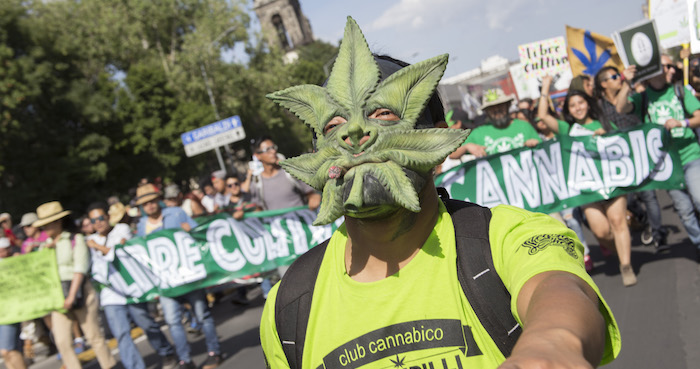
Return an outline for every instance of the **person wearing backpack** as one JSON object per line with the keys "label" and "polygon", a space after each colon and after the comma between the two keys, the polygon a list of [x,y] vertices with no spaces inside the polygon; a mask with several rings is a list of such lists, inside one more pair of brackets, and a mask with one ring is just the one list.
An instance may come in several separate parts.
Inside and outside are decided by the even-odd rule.
{"label": "person wearing backpack", "polygon": [[[261,322],[261,341],[268,368],[357,368],[404,367],[497,368],[572,367],[589,368],[612,360],[620,350],[619,330],[610,311],[584,267],[582,247],[571,230],[549,216],[502,205],[491,210],[460,201],[440,200],[433,182],[433,168],[465,141],[467,131],[432,128],[445,117],[435,89],[446,67],[447,54],[411,65],[383,56],[373,56],[357,24],[349,17],[340,50],[325,87],[307,85],[293,87],[267,96],[294,113],[314,130],[316,152],[285,160],[281,165],[291,174],[324,193],[315,225],[330,224],[343,215],[346,221],[334,233],[327,244],[314,247],[298,259],[268,295]],[[485,294],[466,299],[472,282],[494,277],[514,297],[504,305],[514,324],[496,338],[487,327],[499,322],[482,321],[475,310],[496,310],[504,306],[488,292],[500,289],[478,289]],[[484,264],[465,280],[458,257],[466,248],[490,253]],[[520,334],[512,350],[502,350],[500,343]]]}
{"label": "person wearing backpack", "polygon": [[663,73],[648,80],[648,88],[642,93],[636,93],[627,98],[630,88],[629,81],[635,77],[637,67],[633,65],[623,71],[624,83],[617,97],[616,108],[619,113],[633,113],[642,119],[645,124],[653,124],[662,125],[668,130],[672,140],[671,146],[679,152],[683,168],[686,190],[668,190],[676,210],[692,243],[696,246],[696,255],[700,260],[700,225],[695,214],[695,209],[700,210],[700,145],[694,132],[694,128],[700,127],[700,101],[691,93],[685,93],[685,88],[680,84],[672,84],[676,70],[669,55],[663,54],[661,58]]}

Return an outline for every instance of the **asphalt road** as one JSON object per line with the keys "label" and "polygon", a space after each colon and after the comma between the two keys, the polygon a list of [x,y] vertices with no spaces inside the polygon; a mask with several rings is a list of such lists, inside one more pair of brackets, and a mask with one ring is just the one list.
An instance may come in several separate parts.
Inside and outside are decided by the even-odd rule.
{"label": "asphalt road", "polygon": [[[694,250],[685,233],[667,195],[659,191],[659,199],[663,209],[663,223],[670,228],[669,242],[672,246],[670,252],[657,255],[652,248],[642,246],[637,231],[633,235],[632,261],[638,276],[638,284],[626,289],[622,284],[616,260],[603,258],[591,233],[586,230],[586,238],[589,243],[596,267],[592,275],[612,309],[620,326],[623,339],[622,351],[618,359],[605,367],[619,369],[663,368],[686,369],[700,368],[700,274]],[[248,292],[253,303],[245,307],[233,305],[227,297],[214,306],[213,310],[223,351],[226,356],[222,368],[264,369],[264,361],[259,339],[258,330],[263,301],[256,287]],[[159,358],[142,337],[137,343],[150,369],[160,368]],[[194,361],[198,365],[204,362],[206,351],[203,336],[196,337],[190,336]],[[58,369],[62,364],[53,356],[31,365],[31,369]],[[99,368],[95,360],[83,366],[87,369]]]}

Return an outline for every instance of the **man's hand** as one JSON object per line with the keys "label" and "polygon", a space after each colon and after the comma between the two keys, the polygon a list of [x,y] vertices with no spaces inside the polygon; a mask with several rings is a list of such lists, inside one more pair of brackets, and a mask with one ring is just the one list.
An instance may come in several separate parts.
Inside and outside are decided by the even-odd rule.
{"label": "man's hand", "polygon": [[86,245],[90,248],[92,248],[97,249],[99,245],[93,240],[88,240],[86,243]]}
{"label": "man's hand", "polygon": [[74,303],[74,297],[69,294],[69,296],[65,298],[63,306],[65,310],[70,310],[72,307]]}
{"label": "man's hand", "polygon": [[634,78],[636,74],[636,65],[631,65],[622,71],[622,76],[623,75],[625,79],[631,82]]}
{"label": "man's hand", "polygon": [[536,139],[529,139],[523,144],[527,147],[532,148],[536,146],[540,143],[540,141]]}
{"label": "man's hand", "polygon": [[600,128],[595,130],[593,136],[598,136],[603,135],[607,133],[604,128]]}
{"label": "man's hand", "polygon": [[486,151],[486,147],[473,143],[468,143],[464,145],[464,146],[469,153],[477,157],[483,157],[487,155]]}
{"label": "man's hand", "polygon": [[671,118],[666,121],[664,125],[665,129],[669,130],[669,131],[673,128],[680,127],[684,127],[683,123],[675,119]]}
{"label": "man's hand", "polygon": [[321,195],[315,192],[311,193],[308,197],[308,205],[310,210],[315,211],[320,206],[321,200]]}
{"label": "man's hand", "polygon": [[242,220],[244,216],[244,212],[241,208],[236,208],[232,214],[232,217],[237,220]]}
{"label": "man's hand", "polygon": [[[513,353],[498,369],[525,369],[529,368],[568,369],[590,369],[594,367],[585,359],[581,353],[582,350],[580,342],[572,333],[564,329],[552,329],[551,331],[540,334],[527,337],[526,342],[519,347],[518,351]],[[525,338],[525,333],[521,338]]]}

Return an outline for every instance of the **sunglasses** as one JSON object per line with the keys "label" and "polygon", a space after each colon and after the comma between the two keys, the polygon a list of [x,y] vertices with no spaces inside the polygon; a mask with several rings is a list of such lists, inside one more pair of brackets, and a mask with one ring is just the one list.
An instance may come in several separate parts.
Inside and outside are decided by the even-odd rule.
{"label": "sunglasses", "polygon": [[613,79],[611,80],[616,80],[620,78],[622,76],[619,73],[617,74],[612,75],[605,79],[605,81],[609,80]]}
{"label": "sunglasses", "polygon": [[90,218],[90,223],[94,224],[98,222],[99,221],[105,221],[106,219],[105,217],[101,215],[101,216],[94,218]]}
{"label": "sunglasses", "polygon": [[675,69],[675,66],[672,64],[663,64],[664,69]]}
{"label": "sunglasses", "polygon": [[256,153],[260,154],[269,152],[272,150],[277,151],[278,147],[277,145],[273,145],[263,149],[257,150]]}
{"label": "sunglasses", "polygon": [[227,184],[227,187],[231,188],[232,187],[236,187],[240,185],[239,183],[231,183]]}

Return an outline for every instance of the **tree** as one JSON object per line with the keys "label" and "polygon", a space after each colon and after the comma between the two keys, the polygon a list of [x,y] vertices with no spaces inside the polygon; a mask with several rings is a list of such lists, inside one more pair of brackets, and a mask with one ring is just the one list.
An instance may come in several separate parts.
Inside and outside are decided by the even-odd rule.
{"label": "tree", "polygon": [[[299,50],[300,58],[295,64],[283,64],[281,51],[268,46],[249,33],[249,18],[245,0],[215,1],[185,0],[124,0],[120,1],[70,0],[43,2],[8,0],[0,3],[0,188],[0,209],[16,216],[35,209],[41,202],[60,199],[66,207],[79,211],[92,201],[114,194],[125,194],[143,177],[162,177],[168,180],[180,180],[201,174],[216,167],[214,156],[209,153],[186,159],[180,137],[182,133],[216,121],[218,117],[240,115],[249,138],[271,133],[287,156],[310,150],[311,132],[295,117],[281,110],[264,97],[268,93],[301,83],[323,83],[323,67],[336,53],[335,47],[318,41]],[[245,44],[250,60],[245,64],[227,62],[221,55],[241,43]],[[247,141],[233,146],[249,150]]]}

